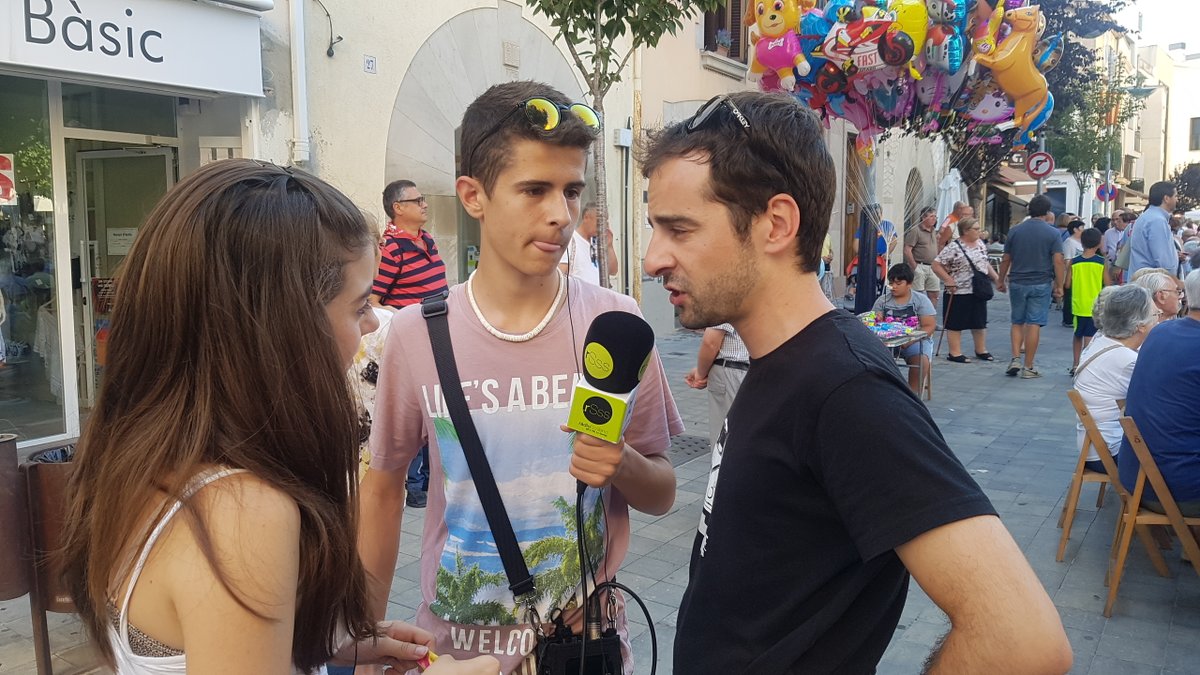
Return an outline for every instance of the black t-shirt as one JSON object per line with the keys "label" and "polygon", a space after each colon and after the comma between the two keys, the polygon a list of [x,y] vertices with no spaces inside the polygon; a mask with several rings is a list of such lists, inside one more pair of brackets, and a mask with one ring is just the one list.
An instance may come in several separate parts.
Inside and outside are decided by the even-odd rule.
{"label": "black t-shirt", "polygon": [[689,584],[679,611],[674,656],[674,671],[691,675],[873,673],[894,632],[906,598],[909,575],[893,549],[936,527],[996,510],[949,449],[925,407],[900,378],[888,351],[854,316],[839,310],[822,316],[770,354],[753,362],[730,412],[716,449],[691,562]]}

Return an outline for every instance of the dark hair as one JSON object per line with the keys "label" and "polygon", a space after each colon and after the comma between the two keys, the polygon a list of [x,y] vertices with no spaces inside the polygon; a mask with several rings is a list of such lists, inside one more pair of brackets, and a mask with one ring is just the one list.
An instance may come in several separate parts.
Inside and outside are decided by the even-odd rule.
{"label": "dark hair", "polygon": [[1124,210],[1120,216],[1123,222],[1130,223],[1134,222],[1138,218],[1137,214],[1129,210]]}
{"label": "dark hair", "polygon": [[1032,218],[1040,218],[1051,212],[1052,205],[1050,199],[1045,194],[1039,194],[1030,199],[1028,206],[1028,215]]}
{"label": "dark hair", "polygon": [[1172,183],[1168,181],[1161,181],[1151,185],[1148,195],[1149,205],[1161,207],[1163,201],[1165,197],[1171,196],[1176,193],[1176,186]]}
{"label": "dark hair", "polygon": [[[524,114],[512,114],[515,108],[531,98],[544,98],[561,106],[568,106],[573,102],[563,94],[549,85],[532,81],[515,81],[492,86],[469,105],[464,113],[461,129],[462,164],[460,175],[473,177],[483,185],[485,193],[490,193],[500,174],[508,165],[515,140],[532,140],[559,146],[588,150],[596,139],[595,132],[571,112],[561,112],[559,124],[553,129],[546,131],[529,122]],[[503,125],[488,135],[490,130],[507,115]]]}
{"label": "dark hair", "polygon": [[936,214],[936,209],[930,206],[926,206],[920,210],[918,220],[923,220],[927,215],[931,214]]}
{"label": "dark hair", "polygon": [[330,659],[336,634],[346,631],[359,639],[374,634],[367,603],[366,574],[356,550],[358,415],[324,306],[342,290],[344,265],[375,248],[366,216],[344,195],[308,173],[247,159],[230,159],[205,165],[170,189],[148,216],[118,274],[104,380],[99,398],[81,438],[70,482],[63,555],[64,574],[78,611],[106,663],[114,663],[106,601],[130,554],[147,542],[146,513],[161,517],[168,507],[158,491],[183,504],[182,518],[223,587],[248,611],[245,588],[233,588],[213,550],[210,515],[194,498],[184,499],[187,483],[208,465],[243,469],[296,502],[300,515],[299,578],[291,658],[306,673]]}
{"label": "dark hair", "polygon": [[1101,216],[1094,221],[1094,228],[1103,233],[1108,230],[1112,223],[1110,218]]}
{"label": "dark hair", "polygon": [[1077,230],[1084,227],[1085,223],[1081,220],[1075,219],[1070,221],[1066,225],[1066,229],[1068,233],[1073,234]]}
{"label": "dark hair", "polygon": [[828,230],[836,184],[834,164],[825,144],[822,125],[813,112],[786,95],[742,91],[727,96],[751,125],[748,133],[727,107],[720,107],[706,124],[690,133],[686,130],[687,122],[677,123],[651,133],[641,153],[644,176],[648,177],[669,160],[698,154],[710,169],[708,197],[724,205],[729,210],[735,233],[745,242],[753,218],[764,211],[770,199],[779,194],[789,195],[798,204],[801,220],[796,243],[799,268],[805,272],[817,272],[823,241]]}
{"label": "dark hair", "polygon": [[892,266],[887,273],[887,279],[889,282],[894,281],[904,281],[911,284],[915,278],[912,268],[906,263],[899,263]]}
{"label": "dark hair", "polygon": [[1096,248],[1100,246],[1102,239],[1102,235],[1100,231],[1094,228],[1087,228],[1081,234],[1081,242],[1084,248]]}
{"label": "dark hair", "polygon": [[393,204],[400,199],[404,189],[416,188],[416,184],[412,181],[403,179],[389,183],[384,189],[382,197],[383,207],[386,214],[389,220],[395,217],[393,208]]}

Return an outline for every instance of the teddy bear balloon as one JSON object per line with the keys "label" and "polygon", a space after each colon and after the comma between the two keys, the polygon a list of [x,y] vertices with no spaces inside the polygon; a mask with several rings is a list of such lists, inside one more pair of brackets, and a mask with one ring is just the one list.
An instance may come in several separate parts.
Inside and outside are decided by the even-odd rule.
{"label": "teddy bear balloon", "polygon": [[750,73],[753,80],[761,79],[764,73],[769,71],[778,76],[778,86],[785,91],[792,91],[795,87],[797,74],[802,77],[808,74],[811,68],[804,55],[795,29],[800,23],[802,1],[796,0],[759,0],[748,5],[742,22],[747,26],[757,25],[757,35],[751,35],[754,45],[751,54]]}

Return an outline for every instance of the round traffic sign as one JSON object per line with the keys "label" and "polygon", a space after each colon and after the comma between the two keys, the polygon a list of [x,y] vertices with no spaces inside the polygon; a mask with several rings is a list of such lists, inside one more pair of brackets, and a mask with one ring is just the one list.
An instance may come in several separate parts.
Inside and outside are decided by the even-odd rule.
{"label": "round traffic sign", "polygon": [[1116,186],[1110,183],[1106,183],[1099,186],[1096,191],[1096,195],[1097,199],[1103,202],[1113,201],[1116,197]]}
{"label": "round traffic sign", "polygon": [[1055,170],[1055,163],[1053,158],[1049,153],[1040,151],[1029,155],[1026,162],[1027,173],[1032,177],[1036,179],[1041,179],[1050,175]]}

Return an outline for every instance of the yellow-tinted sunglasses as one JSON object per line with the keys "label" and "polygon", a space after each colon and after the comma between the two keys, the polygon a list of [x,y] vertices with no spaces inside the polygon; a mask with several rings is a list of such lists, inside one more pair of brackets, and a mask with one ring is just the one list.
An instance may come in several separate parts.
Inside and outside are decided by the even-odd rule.
{"label": "yellow-tinted sunglasses", "polygon": [[577,103],[562,105],[545,98],[535,97],[519,103],[478,139],[466,157],[467,161],[464,165],[464,171],[474,171],[472,160],[480,145],[498,130],[518,111],[522,111],[530,124],[545,131],[551,131],[559,126],[562,119],[562,113],[572,113],[594,132],[598,132],[600,128],[600,117],[596,110],[585,104]]}

